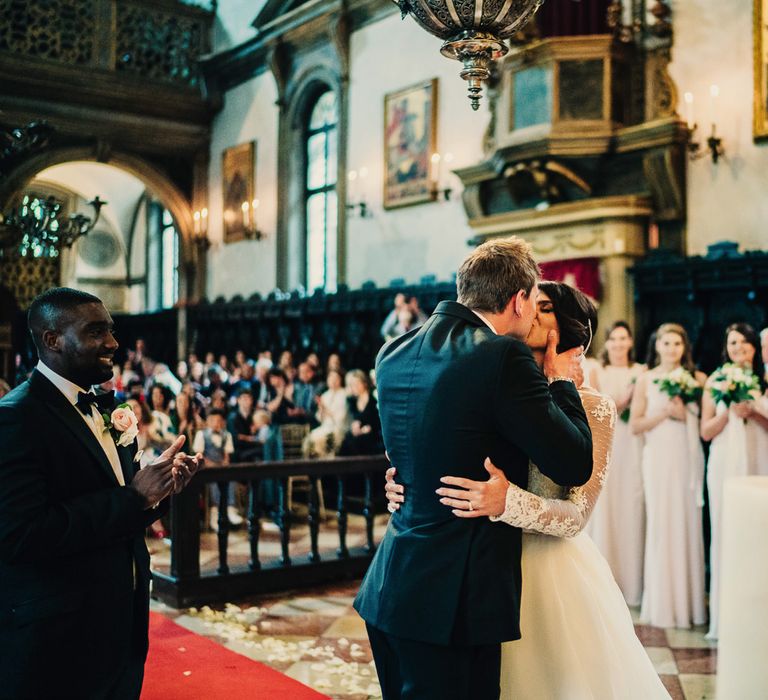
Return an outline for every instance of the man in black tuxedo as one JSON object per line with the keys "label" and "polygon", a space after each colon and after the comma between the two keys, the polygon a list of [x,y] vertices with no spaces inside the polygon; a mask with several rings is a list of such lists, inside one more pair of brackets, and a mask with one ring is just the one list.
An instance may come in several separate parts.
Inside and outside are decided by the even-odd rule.
{"label": "man in black tuxedo", "polygon": [[43,293],[31,304],[27,318],[40,360],[31,377],[0,402],[0,697],[17,699],[63,698],[125,700],[139,698],[148,643],[149,557],[143,538],[146,527],[163,513],[169,494],[180,489],[200,466],[201,456],[190,457],[179,451],[184,440],[180,438],[153,464],[138,470],[135,441],[125,446],[116,444],[122,433],[112,433],[104,426],[112,411],[109,395],[95,396],[89,387],[110,380],[116,344],[111,316],[97,297],[71,289],[55,288]]}
{"label": "man in black tuxedo", "polygon": [[591,433],[573,380],[582,380],[576,350],[560,355],[551,350],[542,375],[524,341],[536,313],[538,269],[527,243],[517,238],[492,240],[478,247],[463,263],[457,275],[458,302],[442,301],[424,325],[386,344],[377,357],[376,372],[384,440],[388,455],[408,496],[392,518],[355,601],[355,607],[366,622],[384,700],[495,700],[499,697],[500,642],[519,639],[521,530],[483,518],[459,519],[438,501],[439,477],[448,474],[483,480],[485,458],[490,456],[511,481],[525,488],[531,459],[543,473],[560,484],[581,485],[590,478],[592,466]]}

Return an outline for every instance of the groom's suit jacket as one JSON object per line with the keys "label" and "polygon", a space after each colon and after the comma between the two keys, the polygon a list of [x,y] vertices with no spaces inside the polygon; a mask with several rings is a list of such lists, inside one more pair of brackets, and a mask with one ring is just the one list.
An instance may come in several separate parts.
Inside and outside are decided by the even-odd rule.
{"label": "groom's suit jacket", "polygon": [[561,485],[581,485],[590,478],[592,465],[591,433],[577,391],[569,381],[548,384],[523,342],[495,334],[475,313],[457,302],[441,302],[425,325],[385,345],[377,357],[376,372],[384,441],[392,465],[397,468],[397,481],[405,485],[405,502],[392,518],[355,601],[355,608],[368,623],[391,636],[437,644],[484,645],[519,638],[521,530],[485,518],[457,519],[435,493],[441,476],[451,475],[484,481],[489,477],[482,464],[488,455],[513,483],[526,487],[530,458],[543,473]]}
{"label": "groom's suit jacket", "polygon": [[[111,686],[129,660],[140,659],[139,670],[147,651],[149,556],[142,536],[147,525],[161,514],[156,510],[145,511],[142,497],[132,489],[120,486],[106,453],[78,411],[44,375],[35,370],[30,378],[0,401],[0,698],[89,698],[117,697]],[[133,461],[135,447],[117,447],[126,484],[130,484],[137,467]]]}

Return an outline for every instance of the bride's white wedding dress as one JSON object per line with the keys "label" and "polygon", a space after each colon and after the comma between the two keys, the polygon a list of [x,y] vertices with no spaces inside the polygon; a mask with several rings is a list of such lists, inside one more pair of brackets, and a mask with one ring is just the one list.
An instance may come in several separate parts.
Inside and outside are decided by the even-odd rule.
{"label": "bride's white wedding dress", "polygon": [[616,415],[612,400],[585,386],[580,392],[593,436],[594,454],[593,476],[583,487],[567,489],[557,485],[531,466],[528,492],[512,484],[508,489],[505,512],[496,520],[524,529],[522,555],[521,640],[502,644],[501,700],[652,700],[669,697],[636,635],[627,605],[606,561],[588,535],[582,532],[605,481]]}

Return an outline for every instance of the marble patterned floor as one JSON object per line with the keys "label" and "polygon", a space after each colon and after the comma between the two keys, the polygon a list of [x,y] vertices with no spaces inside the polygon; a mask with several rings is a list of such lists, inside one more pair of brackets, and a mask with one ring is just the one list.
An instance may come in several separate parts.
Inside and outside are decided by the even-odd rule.
{"label": "marble patterned floor", "polygon": [[[295,679],[337,700],[372,700],[381,696],[363,622],[350,606],[360,581],[303,591],[255,598],[224,606],[176,611],[154,602],[153,609],[164,614],[190,630],[210,638],[234,651],[267,664]],[[704,638],[705,630],[666,630],[636,624],[636,631],[673,700],[713,700],[715,695],[716,648]],[[273,700],[254,689],[254,698]]]}

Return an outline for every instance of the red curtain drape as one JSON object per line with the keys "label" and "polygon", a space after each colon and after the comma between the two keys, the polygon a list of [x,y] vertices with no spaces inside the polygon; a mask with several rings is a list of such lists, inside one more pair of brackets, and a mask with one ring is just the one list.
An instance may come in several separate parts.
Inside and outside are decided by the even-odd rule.
{"label": "red curtain drape", "polygon": [[565,282],[577,288],[595,300],[600,300],[602,292],[599,267],[599,258],[592,257],[568,260],[564,260],[541,263],[542,277],[545,280]]}

